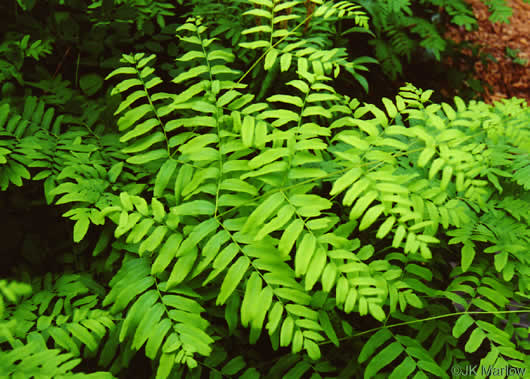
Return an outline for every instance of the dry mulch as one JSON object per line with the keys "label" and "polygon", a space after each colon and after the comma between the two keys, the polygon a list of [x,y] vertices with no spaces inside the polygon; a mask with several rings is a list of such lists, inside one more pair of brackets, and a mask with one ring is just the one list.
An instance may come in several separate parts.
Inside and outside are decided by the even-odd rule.
{"label": "dry mulch", "polygon": [[[513,13],[509,24],[499,23],[493,23],[487,19],[490,14],[486,5],[479,0],[466,0],[472,7],[479,26],[477,30],[469,32],[462,28],[451,26],[445,36],[457,42],[468,41],[482,45],[481,51],[494,57],[498,62],[488,62],[487,67],[478,61],[475,65],[477,79],[488,83],[493,89],[493,91],[485,87],[484,100],[489,103],[505,98],[517,97],[526,99],[530,105],[530,4],[520,0],[507,0],[508,5],[512,7]],[[525,65],[517,64],[507,54],[507,47],[519,51],[517,57],[526,61]]]}

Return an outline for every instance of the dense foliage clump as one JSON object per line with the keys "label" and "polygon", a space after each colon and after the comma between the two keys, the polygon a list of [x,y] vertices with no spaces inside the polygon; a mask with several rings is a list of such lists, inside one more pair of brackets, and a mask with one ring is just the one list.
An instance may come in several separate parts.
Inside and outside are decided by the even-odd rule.
{"label": "dense foliage clump", "polygon": [[[289,2],[253,0],[229,3],[230,12],[219,12],[220,3],[197,2],[182,11],[192,16],[182,21],[174,8],[161,1],[93,1],[84,13],[51,25],[92,25],[112,50],[120,48],[110,29],[132,33],[146,51],[123,54],[102,77],[106,50],[93,51],[94,72],[73,72],[76,91],[58,74],[43,74],[53,46],[49,39],[28,37],[17,46],[5,41],[5,51],[19,54],[18,61],[4,61],[2,81],[20,86],[7,89],[0,106],[0,186],[4,205],[17,221],[37,226],[3,255],[10,266],[0,283],[0,377],[198,377],[205,373],[212,377],[448,377],[476,365],[493,370],[509,367],[523,377],[530,368],[528,326],[530,279],[530,111],[525,101],[513,99],[490,105],[457,97],[442,103],[431,101],[433,94],[406,83],[392,98],[382,97],[380,107],[334,88],[334,79],[346,73],[368,91],[365,72],[378,61],[368,56],[350,57],[335,26],[349,23],[354,32],[380,32],[374,12],[386,20],[382,2]],[[28,79],[24,70],[27,58],[41,60],[41,78]],[[58,210],[70,223],[60,224],[49,209]],[[25,10],[43,5],[19,0]],[[11,227],[5,238],[17,238],[17,228]],[[406,9],[398,3],[391,12]],[[175,38],[167,31],[174,26]]]}

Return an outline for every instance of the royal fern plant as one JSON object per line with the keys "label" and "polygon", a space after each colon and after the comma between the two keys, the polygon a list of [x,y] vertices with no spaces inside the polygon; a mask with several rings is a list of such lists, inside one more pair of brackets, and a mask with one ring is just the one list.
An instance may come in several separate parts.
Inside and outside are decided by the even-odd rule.
{"label": "royal fern plant", "polygon": [[[32,286],[32,294],[15,282],[0,282],[0,377],[124,377],[127,367],[143,357],[151,363],[153,378],[209,377],[334,377],[449,378],[453,366],[512,367],[522,374],[530,367],[528,325],[530,278],[530,110],[523,100],[512,99],[491,105],[454,98],[454,104],[430,102],[431,93],[406,84],[393,99],[383,98],[381,108],[356,100],[334,90],[329,71],[301,53],[290,62],[288,39],[283,50],[271,43],[273,30],[261,30],[269,35],[265,53],[265,67],[270,68],[277,62],[292,76],[287,82],[274,85],[261,101],[240,79],[243,72],[232,67],[236,57],[231,49],[217,45],[200,18],[191,18],[176,31],[187,50],[176,61],[184,70],[171,81],[181,89],[175,93],[161,91],[164,81],[156,75],[156,56],[139,53],[123,55],[122,65],[106,77],[114,85],[113,94],[120,97],[115,131],[65,123],[43,102],[28,96],[22,109],[6,103],[0,107],[0,183],[2,191],[30,180],[42,181],[47,203],[65,210],[64,216],[72,220],[74,241],[94,240],[78,271],[33,275],[29,271],[15,278]],[[250,15],[268,18],[270,3],[264,8]],[[320,57],[333,67],[333,55]]]}

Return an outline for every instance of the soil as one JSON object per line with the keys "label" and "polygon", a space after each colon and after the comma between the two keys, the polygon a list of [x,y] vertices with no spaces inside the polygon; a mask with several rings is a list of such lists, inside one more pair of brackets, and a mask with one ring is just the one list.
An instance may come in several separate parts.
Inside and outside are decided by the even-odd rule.
{"label": "soil", "polygon": [[[485,86],[484,100],[489,103],[505,98],[517,97],[526,99],[530,105],[530,3],[526,3],[522,0],[507,0],[508,5],[514,9],[509,24],[499,23],[493,23],[488,19],[490,14],[486,5],[481,0],[466,0],[472,7],[478,22],[478,29],[470,32],[456,26],[450,26],[445,37],[453,39],[457,43],[465,41],[481,45],[481,52],[493,56],[496,61],[490,61],[486,64],[480,61],[475,63],[475,77],[491,86]],[[466,53],[471,55],[471,50]]]}

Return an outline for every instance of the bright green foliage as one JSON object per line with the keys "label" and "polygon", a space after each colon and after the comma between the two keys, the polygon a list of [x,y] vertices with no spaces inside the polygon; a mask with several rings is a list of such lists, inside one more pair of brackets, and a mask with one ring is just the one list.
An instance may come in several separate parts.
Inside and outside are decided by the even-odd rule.
{"label": "bright green foliage", "polygon": [[8,300],[15,301],[15,294],[26,295],[33,289],[33,295],[19,302],[16,308],[9,309],[0,316],[2,321],[7,315],[8,323],[2,322],[2,331],[0,338],[1,343],[10,342],[11,351],[0,351],[0,376],[18,378],[42,377],[103,378],[113,378],[110,373],[103,372],[88,374],[75,374],[70,371],[82,362],[82,358],[90,358],[94,355],[109,329],[115,329],[113,318],[108,312],[101,309],[100,298],[104,290],[101,286],[85,276],[77,275],[63,275],[57,279],[49,275],[34,281],[31,286],[12,283],[8,286],[3,286],[2,291]]}
{"label": "bright green foliage", "polygon": [[[517,314],[528,312],[530,220],[529,171],[530,163],[530,110],[524,102],[513,98],[491,106],[478,102],[466,103],[456,96],[453,104],[430,102],[431,93],[406,84],[394,99],[383,99],[383,109],[340,94],[330,83],[332,56],[317,57],[309,44],[310,58],[293,46],[293,71],[280,44],[274,47],[274,29],[260,31],[269,35],[264,66],[283,65],[291,76],[258,101],[251,87],[237,81],[243,73],[233,67],[237,55],[230,47],[221,47],[198,16],[178,27],[177,36],[187,50],[177,58],[178,72],[171,80],[180,89],[175,93],[163,92],[164,81],[156,74],[156,55],[128,53],[106,79],[116,81],[112,93],[121,95],[114,131],[92,130],[88,125],[66,122],[45,104],[29,96],[21,109],[6,103],[0,107],[0,182],[3,190],[31,178],[43,181],[47,202],[68,209],[63,215],[74,220],[74,241],[84,243],[95,236],[86,265],[74,273],[31,278],[33,292],[3,312],[12,338],[5,332],[0,347],[0,375],[57,377],[80,374],[71,370],[82,360],[92,360],[109,372],[89,374],[95,377],[119,376],[141,355],[152,361],[154,378],[198,377],[208,370],[211,376],[270,377],[449,377],[451,366],[474,364],[484,366],[528,368],[528,328]],[[341,13],[338,5],[315,11],[315,15]],[[278,4],[263,0],[259,18]]]}
{"label": "bright green foliage", "polygon": [[5,316],[6,306],[11,303],[17,303],[18,298],[31,293],[31,287],[25,283],[13,282],[8,282],[5,280],[0,280],[0,337],[3,342],[7,341],[14,344],[13,331],[16,326],[16,320],[11,320],[7,321]]}
{"label": "bright green foliage", "polygon": [[[342,69],[348,71],[368,92],[368,84],[366,80],[358,71],[367,71],[365,64],[378,62],[370,57],[358,57],[352,61],[348,60],[346,48],[342,46],[333,46],[333,40],[341,36],[337,27],[345,20],[351,19],[356,26],[353,31],[369,32],[368,17],[359,5],[349,1],[307,2],[298,1],[284,2],[276,1],[250,1],[252,8],[242,14],[245,16],[252,16],[258,25],[242,30],[241,35],[246,36],[247,40],[238,44],[240,48],[263,51],[263,66],[265,79],[258,96],[258,100],[266,93],[272,83],[277,79],[279,72],[287,72],[293,65],[300,71],[307,71],[316,75],[332,75],[335,79]],[[260,70],[254,70],[254,77],[260,74]]]}
{"label": "bright green foliage", "polygon": [[[51,45],[49,41],[44,42],[40,40],[35,41],[29,44],[30,37],[29,35],[25,35],[22,40],[15,43],[16,46],[21,49],[26,57],[31,57],[37,60],[46,55],[51,53]],[[4,45],[2,50],[7,51],[7,47]]]}

